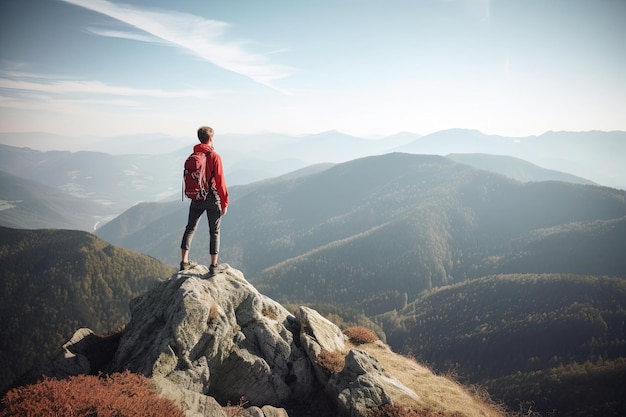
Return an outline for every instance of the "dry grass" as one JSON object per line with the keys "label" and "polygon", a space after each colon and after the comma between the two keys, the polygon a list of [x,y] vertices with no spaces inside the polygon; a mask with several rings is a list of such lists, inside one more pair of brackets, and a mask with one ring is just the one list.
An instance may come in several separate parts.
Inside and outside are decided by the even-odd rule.
{"label": "dry grass", "polygon": [[237,405],[233,405],[229,402],[226,407],[223,407],[223,410],[226,415],[226,417],[237,417],[241,415],[245,409],[246,408],[244,408],[247,403],[247,402],[244,397],[241,397],[238,404]]}
{"label": "dry grass", "polygon": [[409,409],[405,407],[391,404],[386,404],[381,407],[377,408],[373,410],[373,417],[463,417],[467,415],[460,412],[445,413],[429,411],[423,412],[419,412],[415,410]]}
{"label": "dry grass", "polygon": [[416,394],[417,398],[399,389],[392,394],[394,408],[383,409],[381,416],[400,417],[422,416],[453,417],[501,417],[505,415],[501,408],[491,403],[485,391],[479,396],[450,378],[435,375],[432,371],[409,358],[395,353],[382,343],[358,345],[358,349],[363,350],[377,358],[385,370],[386,374],[396,379]]}
{"label": "dry grass", "polygon": [[208,319],[208,322],[211,323],[215,322],[219,316],[217,306],[215,303],[212,303],[210,307]]}
{"label": "dry grass", "polygon": [[386,388],[392,399],[392,404],[388,404],[375,410],[374,417],[503,417],[507,414],[498,406],[492,403],[486,391],[462,386],[451,377],[437,376],[429,369],[410,358],[394,353],[387,345],[380,341],[374,332],[361,326],[356,326],[343,331],[350,341],[345,352],[321,350],[316,362],[325,369],[332,373],[340,372],[344,368],[346,352],[352,348],[367,352],[379,361],[390,381]]}
{"label": "dry grass", "polygon": [[273,320],[275,320],[278,318],[278,314],[276,310],[269,306],[265,305],[264,305],[261,312],[263,316],[267,317]]}

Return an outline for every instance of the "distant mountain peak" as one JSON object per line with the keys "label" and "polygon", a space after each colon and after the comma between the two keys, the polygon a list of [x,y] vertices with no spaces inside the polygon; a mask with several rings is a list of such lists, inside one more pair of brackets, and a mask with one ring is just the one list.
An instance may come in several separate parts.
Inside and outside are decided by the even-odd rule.
{"label": "distant mountain peak", "polygon": [[304,136],[306,138],[320,138],[333,137],[331,138],[339,137],[343,137],[356,138],[355,136],[347,134],[337,130],[327,130],[329,131],[325,131],[317,133]]}

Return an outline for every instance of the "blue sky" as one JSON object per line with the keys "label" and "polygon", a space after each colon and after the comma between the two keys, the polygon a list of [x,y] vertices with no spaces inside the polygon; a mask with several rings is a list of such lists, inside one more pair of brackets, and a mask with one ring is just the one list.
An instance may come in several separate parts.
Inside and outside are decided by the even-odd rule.
{"label": "blue sky", "polygon": [[44,132],[73,136],[89,135],[106,136],[158,132],[178,136],[192,136],[199,125],[210,124],[219,133],[268,133],[307,134],[333,130],[359,136],[388,135],[403,131],[426,134],[449,128],[477,129],[485,133],[513,136],[537,135],[549,130],[626,130],[626,0],[389,0],[243,1],[181,0],[1,0],[0,5],[0,132]]}

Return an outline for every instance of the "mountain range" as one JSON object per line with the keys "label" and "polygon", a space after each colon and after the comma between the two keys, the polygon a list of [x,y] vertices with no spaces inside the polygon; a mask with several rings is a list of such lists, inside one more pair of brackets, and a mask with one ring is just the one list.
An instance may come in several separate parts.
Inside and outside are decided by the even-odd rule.
{"label": "mountain range", "polygon": [[484,134],[478,131],[455,129],[451,129],[424,136],[408,144],[394,149],[400,152],[446,155],[452,153],[482,153],[496,155],[505,155],[522,159],[542,167],[571,174],[585,178],[599,184],[616,188],[626,189],[626,168],[621,157],[626,149],[626,132],[621,131],[603,132],[599,131],[577,132],[547,132],[539,136],[519,137],[515,138]]}
{"label": "mountain range", "polygon": [[[413,297],[424,289],[489,274],[535,272],[540,264],[543,272],[580,272],[596,274],[612,274],[623,271],[624,264],[619,248],[624,238],[623,227],[626,210],[624,191],[604,187],[555,181],[524,183],[434,155],[414,155],[397,153],[359,159],[325,168],[318,172],[288,177],[233,190],[232,204],[222,226],[223,260],[239,266],[254,283],[276,287],[276,291],[288,293],[289,281],[303,286],[298,293],[304,299],[313,287],[320,299],[339,298],[336,275],[345,283],[344,264],[351,282],[376,282],[386,275],[402,277],[403,282],[385,280],[383,290],[401,290]],[[174,266],[178,261],[178,247],[186,219],[187,203],[140,204],[101,228],[97,234],[110,242],[148,254]],[[201,224],[192,248],[192,257],[207,263],[206,225]],[[335,265],[331,274],[324,273],[324,283],[298,275],[300,270],[309,271],[309,265]],[[559,243],[573,238],[582,243],[566,250]],[[579,260],[575,267],[571,259]]]}
{"label": "mountain range", "polygon": [[[216,135],[216,149],[222,156],[229,186],[242,185],[276,177],[312,165],[323,163],[340,163],[363,157],[394,152],[441,155],[456,154],[484,154],[494,156],[508,156],[524,160],[545,169],[564,173],[605,186],[626,189],[626,172],[621,155],[626,154],[626,132],[548,132],[543,135],[519,138],[486,135],[473,130],[453,129],[422,136],[410,133],[404,133],[375,140],[355,137],[332,131],[313,135],[293,136],[271,134],[243,135]],[[44,149],[49,149],[51,143],[68,143],[70,138],[48,137],[43,134],[4,134],[0,138],[0,165],[5,172],[81,197],[105,204],[119,213],[140,202],[170,201],[181,197],[182,163],[197,140],[192,136],[185,147],[181,138],[142,135],[86,141],[84,145],[74,145],[79,151],[39,150],[38,144]],[[491,162],[474,160],[489,169]],[[506,163],[502,161],[498,163],[502,168]]]}
{"label": "mountain range", "polygon": [[[81,183],[80,176],[73,171],[74,179],[67,183],[61,183],[71,175],[64,171],[62,163],[56,163],[57,168],[51,170],[42,168],[33,169],[30,175],[33,179],[28,179],[0,170],[0,225],[19,228],[61,228],[94,231],[118,215],[126,205],[135,206],[130,199],[150,190],[146,181],[143,188],[134,182],[136,189],[132,190],[130,183],[123,182],[101,186],[101,192],[94,192],[92,197],[81,191],[89,185]],[[545,169],[517,158],[483,154],[450,154],[448,158],[477,168],[494,172],[523,181],[541,181],[552,180],[586,184],[592,184],[591,181],[569,174]],[[4,156],[6,168],[19,172],[18,166],[46,165],[51,162],[40,160],[46,153],[18,148],[9,148]],[[334,163],[321,163],[305,167],[280,176],[266,179],[264,183],[278,182],[315,172],[331,167]],[[259,182],[230,187],[232,196],[242,195],[257,186]],[[62,157],[53,152],[51,160],[62,159],[81,159],[81,154],[73,154],[65,152]],[[24,159],[29,160],[32,155],[35,162],[24,163]],[[105,155],[105,160],[112,161],[113,156]],[[105,183],[109,177],[105,176],[100,182]],[[116,204],[112,203],[111,195],[115,196]],[[136,175],[144,175],[145,169]],[[91,181],[92,176],[88,176],[87,182]],[[109,167],[100,172],[115,168]],[[129,161],[131,156],[125,156]],[[97,158],[99,154],[92,154]]]}

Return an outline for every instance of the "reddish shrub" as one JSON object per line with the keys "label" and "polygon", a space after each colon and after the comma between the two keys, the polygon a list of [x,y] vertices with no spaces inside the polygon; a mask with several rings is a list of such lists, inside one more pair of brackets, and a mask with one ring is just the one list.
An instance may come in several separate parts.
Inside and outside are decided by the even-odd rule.
{"label": "reddish shrub", "polygon": [[330,352],[326,350],[322,349],[320,353],[317,357],[317,362],[319,365],[332,373],[336,373],[341,371],[345,364],[345,357],[340,351],[336,351]]}
{"label": "reddish shrub", "polygon": [[4,410],[0,411],[0,417],[18,416],[31,416],[102,417],[184,417],[184,413],[172,401],[158,396],[150,387],[150,382],[146,377],[126,371],[106,377],[83,375],[71,377],[66,380],[58,380],[45,377],[42,381],[32,385],[11,389],[2,400]]}
{"label": "reddish shrub", "polygon": [[361,326],[356,326],[354,327],[350,327],[344,330],[343,332],[349,339],[352,343],[357,344],[362,344],[371,343],[379,339],[375,332],[371,330]]}

